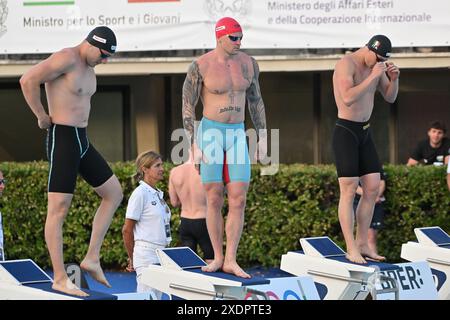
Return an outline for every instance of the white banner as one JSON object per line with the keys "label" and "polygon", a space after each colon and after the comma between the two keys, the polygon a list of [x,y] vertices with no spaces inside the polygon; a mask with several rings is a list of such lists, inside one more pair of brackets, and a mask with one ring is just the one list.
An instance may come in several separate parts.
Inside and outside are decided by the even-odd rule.
{"label": "white banner", "polygon": [[115,31],[118,39],[118,51],[173,50],[215,48],[214,23],[223,16],[232,16],[240,22],[244,30],[243,49],[254,48],[347,48],[362,47],[373,34],[384,34],[391,38],[394,47],[427,46],[450,46],[450,0],[442,0],[295,0],[276,1],[252,0],[68,0],[0,0],[0,53],[47,53],[56,51],[64,47],[75,46],[84,39],[91,29],[100,25],[107,25]]}

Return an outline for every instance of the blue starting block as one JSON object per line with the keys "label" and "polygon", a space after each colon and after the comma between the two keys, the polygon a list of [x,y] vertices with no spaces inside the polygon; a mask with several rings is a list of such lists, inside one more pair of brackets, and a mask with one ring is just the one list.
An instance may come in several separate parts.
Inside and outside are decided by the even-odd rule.
{"label": "blue starting block", "polygon": [[438,293],[439,300],[450,300],[450,236],[438,226],[433,227],[415,228],[414,231],[417,238],[418,242],[408,242],[402,245],[401,256],[403,259],[414,262],[417,261],[426,261],[430,266]]}
{"label": "blue starting block", "polygon": [[157,254],[160,261],[160,265],[150,265],[142,274],[142,280],[146,285],[170,295],[185,299],[192,299],[199,300],[208,299],[226,299],[241,300],[249,294],[254,296],[254,298],[267,299],[266,293],[253,289],[247,288],[247,286],[251,286],[271,283],[267,279],[256,277],[248,279],[221,272],[203,272],[200,267],[208,265],[189,247],[177,247],[173,248],[157,249]]}
{"label": "blue starting block", "polygon": [[[369,261],[367,264],[359,264],[351,262],[345,258],[345,252],[328,237],[322,237],[301,238],[300,241],[303,251],[297,251],[289,252],[282,256],[280,269],[295,275],[312,275],[315,281],[325,286],[326,288],[324,299],[331,300],[359,300],[366,299],[370,292],[372,299],[377,299],[377,295],[381,294],[394,293],[393,298],[398,299],[398,289],[396,281],[382,273],[400,268],[395,265],[386,263]],[[382,283],[388,283],[385,289],[378,289]]]}
{"label": "blue starting block", "polygon": [[0,300],[88,300],[116,300],[116,296],[88,290],[81,289],[90,295],[87,297],[82,297],[69,295],[52,289],[52,280],[35,262],[30,259],[24,259],[20,260],[16,260],[0,261]]}
{"label": "blue starting block", "polygon": [[200,268],[207,265],[205,261],[200,258],[193,250],[188,247],[178,247],[174,248],[167,248],[156,251],[161,264],[175,269],[184,269],[182,270]]}
{"label": "blue starting block", "polygon": [[420,243],[428,245],[446,248],[450,248],[450,236],[444,231],[439,227],[426,227],[424,228],[417,228],[414,230],[417,238]]}
{"label": "blue starting block", "polygon": [[[268,299],[267,292],[273,289],[269,287],[273,281],[279,287],[286,287],[285,279],[279,281],[272,279],[267,279],[259,277],[253,277],[249,279],[238,277],[232,274],[221,272],[205,272],[200,268],[207,265],[194,251],[187,247],[179,247],[175,248],[167,248],[156,251],[161,265],[151,265],[144,270],[142,274],[142,281],[148,286],[175,297],[192,300],[206,300],[219,299],[223,300]],[[319,297],[311,277],[293,277],[292,285],[303,290],[303,295],[311,299],[318,299]]]}

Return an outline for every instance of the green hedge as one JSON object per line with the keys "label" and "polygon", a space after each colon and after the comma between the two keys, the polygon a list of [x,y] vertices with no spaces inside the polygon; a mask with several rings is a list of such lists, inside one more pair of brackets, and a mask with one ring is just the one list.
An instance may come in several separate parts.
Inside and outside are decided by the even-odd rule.
{"label": "green hedge", "polygon": [[[238,261],[245,267],[258,265],[267,266],[279,266],[281,255],[290,250],[300,250],[299,237],[327,235],[340,245],[345,247],[338,220],[337,207],[339,192],[335,168],[331,165],[282,165],[279,172],[272,176],[260,176],[258,167],[252,167],[252,179],[248,195],[244,229],[238,252]],[[444,168],[395,166],[389,165],[384,168],[388,176],[385,206],[388,212],[385,221],[386,227],[379,235],[379,250],[393,262],[400,261],[401,244],[415,239],[413,229],[417,227],[438,225],[448,232],[450,228],[449,210],[450,198],[446,184]],[[46,193],[48,166],[45,162],[26,163],[1,163],[0,168],[8,181],[5,191],[1,198],[5,240],[5,253],[9,259],[31,258],[44,267],[50,267],[50,262],[44,239],[44,226],[46,214]],[[73,202],[64,226],[64,250],[66,262],[80,262],[87,251],[93,217],[100,200],[90,187],[81,178],[77,184]],[[108,269],[124,268],[126,264],[126,255],[122,240],[121,231],[128,199],[135,186],[131,178],[134,172],[133,162],[111,164],[124,189],[124,200],[116,213],[101,250],[103,266]],[[179,210],[174,208],[172,218],[173,246],[178,243]],[[167,191],[167,180],[171,164],[166,164],[165,180],[158,186],[163,190]]]}

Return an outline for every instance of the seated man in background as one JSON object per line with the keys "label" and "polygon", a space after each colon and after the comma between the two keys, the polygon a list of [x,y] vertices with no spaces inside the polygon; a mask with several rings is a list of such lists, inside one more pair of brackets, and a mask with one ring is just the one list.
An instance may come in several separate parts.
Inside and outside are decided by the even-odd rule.
{"label": "seated man in background", "polygon": [[446,129],[445,124],[439,121],[434,121],[429,125],[428,135],[428,139],[423,140],[419,142],[407,162],[407,166],[413,166],[421,163],[425,165],[431,165],[433,164],[437,166],[443,165],[448,163],[449,158],[450,138],[445,137]]}

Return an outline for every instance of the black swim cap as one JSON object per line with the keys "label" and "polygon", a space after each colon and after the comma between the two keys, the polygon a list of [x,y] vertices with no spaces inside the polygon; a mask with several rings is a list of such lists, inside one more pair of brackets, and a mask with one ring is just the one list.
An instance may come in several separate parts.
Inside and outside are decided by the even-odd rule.
{"label": "black swim cap", "polygon": [[386,36],[382,35],[376,35],[371,38],[367,44],[368,49],[385,58],[389,58],[391,55],[391,48],[392,50],[391,41]]}
{"label": "black swim cap", "polygon": [[92,30],[86,38],[87,42],[94,46],[107,51],[110,53],[115,53],[116,49],[116,37],[113,31],[109,28],[105,26],[100,26]]}

